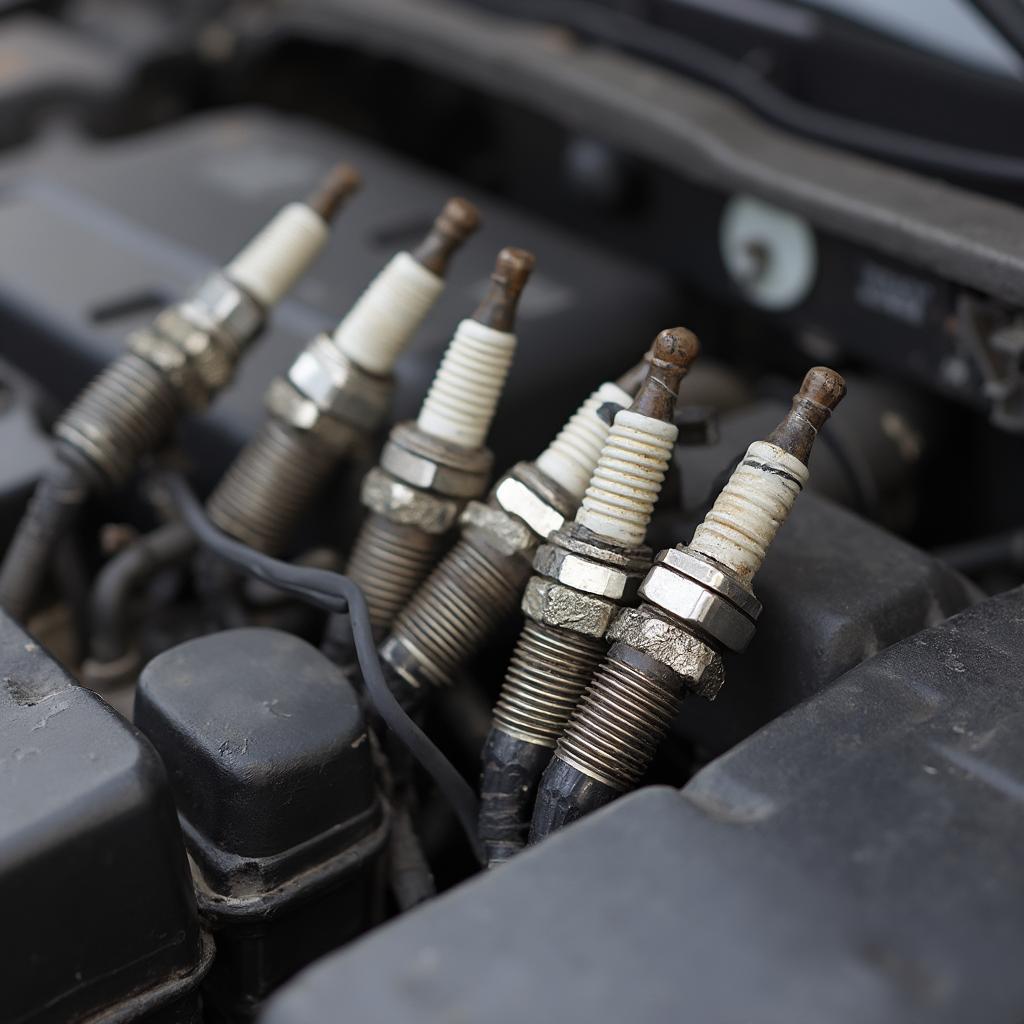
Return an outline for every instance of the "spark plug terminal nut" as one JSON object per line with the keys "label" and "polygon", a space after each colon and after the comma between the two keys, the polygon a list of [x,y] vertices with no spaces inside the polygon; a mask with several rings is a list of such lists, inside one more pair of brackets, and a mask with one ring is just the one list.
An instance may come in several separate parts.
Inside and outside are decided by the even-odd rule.
{"label": "spark plug terminal nut", "polygon": [[276,304],[323,248],[328,236],[328,223],[360,183],[357,171],[344,163],[333,169],[306,201],[287,204],[227,266],[210,274],[189,297],[158,314],[151,325],[128,336],[128,352],[101,373],[62,414],[53,428],[59,454],[97,488],[121,485],[135,468],[140,457],[163,441],[180,410],[202,410],[230,380],[240,357],[265,324],[267,310]]}
{"label": "spark plug terminal nut", "polygon": [[391,633],[381,646],[381,657],[392,670],[391,685],[397,697],[410,707],[433,687],[450,685],[460,668],[482,647],[498,624],[513,613],[530,576],[537,545],[571,518],[584,492],[610,427],[597,413],[605,404],[628,405],[632,398],[618,384],[604,383],[584,402],[535,462],[519,462],[496,483],[485,502],[470,500],[460,516],[461,537],[398,616]]}
{"label": "spark plug terminal nut", "polygon": [[539,789],[529,841],[533,842],[634,787],[647,769],[688,691],[713,700],[725,682],[720,650],[743,651],[751,639],[761,607],[752,590],[752,580],[808,476],[807,461],[817,432],[846,392],[843,380],[834,370],[817,367],[808,372],[786,418],[766,440],[753,443],[688,545],[662,551],[640,588],[641,606],[622,611],[607,631],[610,648],[561,738]]}
{"label": "spark plug terminal nut", "polygon": [[479,213],[468,201],[457,197],[447,201],[422,243],[412,252],[398,252],[374,278],[333,332],[316,335],[297,356],[284,376],[273,379],[264,398],[269,417],[262,429],[238,456],[207,504],[211,519],[229,534],[267,553],[277,553],[286,542],[294,524],[308,506],[338,461],[381,428],[390,409],[394,385],[392,371],[399,357],[443,291],[443,274],[453,253],[479,224]]}
{"label": "spark plug terminal nut", "polygon": [[677,428],[671,422],[679,383],[700,351],[696,336],[683,328],[660,332],[647,358],[644,378],[630,408],[617,411],[574,521],[553,533],[537,550],[521,607],[527,618],[502,685],[482,760],[480,835],[492,866],[504,861],[525,844],[533,795],[548,758],[606,649],[605,633],[619,611],[636,599],[638,588],[650,564],[651,550],[644,544],[646,529],[672,457]]}
{"label": "spark plug terminal nut", "polygon": [[378,465],[365,477],[360,497],[370,513],[359,534],[350,557],[348,572],[364,589],[374,629],[380,634],[385,632],[431,570],[467,501],[485,493],[494,460],[485,444],[515,351],[516,337],[513,331],[517,303],[533,267],[534,257],[523,249],[505,248],[498,255],[488,292],[472,316],[459,324],[415,421],[395,425],[385,445]]}

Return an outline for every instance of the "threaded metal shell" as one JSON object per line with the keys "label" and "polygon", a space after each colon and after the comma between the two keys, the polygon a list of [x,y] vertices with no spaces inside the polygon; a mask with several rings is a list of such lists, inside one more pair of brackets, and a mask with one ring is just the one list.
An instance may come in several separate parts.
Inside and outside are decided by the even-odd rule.
{"label": "threaded metal shell", "polygon": [[447,540],[446,535],[428,533],[415,526],[397,523],[378,513],[371,513],[365,521],[356,540],[347,570],[348,575],[361,587],[366,597],[371,622],[376,631],[386,631],[432,569]]}
{"label": "threaded metal shell", "polygon": [[170,380],[157,368],[137,355],[130,353],[122,356],[93,379],[55,424],[54,434],[96,468],[109,485],[118,486],[127,480],[143,455],[155,449],[171,431],[178,409],[178,394]]}
{"label": "threaded metal shell", "polygon": [[271,418],[241,451],[208,501],[207,508],[211,519],[226,533],[263,552],[276,554],[286,542],[293,526],[306,510],[330,473],[335,461],[335,451],[311,434],[294,430]]}
{"label": "threaded metal shell", "polygon": [[606,651],[605,641],[527,620],[512,656],[494,713],[494,726],[509,734],[539,745],[554,747],[581,695]]}
{"label": "threaded metal shell", "polygon": [[557,745],[557,757],[592,778],[621,791],[632,789],[646,771],[678,711],[682,696],[681,686],[650,677],[617,658],[609,656],[600,665]]}
{"label": "threaded metal shell", "polygon": [[392,633],[415,657],[418,669],[433,685],[445,685],[451,682],[454,673],[481,648],[498,624],[513,613],[521,596],[523,577],[530,571],[519,557],[503,555],[486,546],[474,543],[472,538],[463,537],[436,567],[395,621]]}

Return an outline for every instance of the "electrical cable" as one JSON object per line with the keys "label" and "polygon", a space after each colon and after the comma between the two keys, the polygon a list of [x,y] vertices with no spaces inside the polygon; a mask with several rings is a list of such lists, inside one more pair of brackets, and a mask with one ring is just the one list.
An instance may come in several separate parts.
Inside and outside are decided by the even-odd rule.
{"label": "electrical cable", "polygon": [[163,471],[154,475],[153,482],[165,492],[201,545],[245,572],[329,612],[349,614],[357,655],[367,692],[379,716],[436,784],[453,810],[479,863],[485,864],[483,851],[476,834],[477,798],[470,786],[441,751],[404,711],[389,689],[374,641],[365,597],[356,583],[347,576],[327,570],[294,565],[263,554],[221,532],[207,517],[202,506],[181,474],[171,471]]}

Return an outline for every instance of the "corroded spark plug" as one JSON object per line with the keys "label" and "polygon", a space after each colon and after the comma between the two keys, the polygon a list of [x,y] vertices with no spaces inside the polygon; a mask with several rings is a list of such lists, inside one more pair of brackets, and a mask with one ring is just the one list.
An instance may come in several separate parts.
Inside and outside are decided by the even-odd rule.
{"label": "corroded spark plug", "polygon": [[752,580],[808,477],[807,461],[817,433],[846,392],[842,377],[831,369],[817,367],[808,372],[787,416],[767,439],[753,443],[689,543],[661,552],[639,590],[644,603],[619,614],[606,635],[613,644],[559,741],[538,792],[530,836],[531,844],[634,787],[647,769],[688,690],[713,700],[724,683],[720,649],[743,651],[753,636],[761,607],[751,588]]}
{"label": "corroded spark plug", "polygon": [[257,435],[242,450],[207,503],[211,519],[228,534],[266,553],[278,553],[293,527],[339,461],[381,428],[391,406],[395,363],[443,291],[446,270],[451,256],[479,225],[479,212],[466,199],[449,199],[421,244],[411,252],[398,252],[376,276],[332,333],[317,335],[296,358],[285,376],[274,379],[265,396],[269,417]]}
{"label": "corroded spark plug", "polygon": [[381,648],[381,655],[393,671],[392,685],[400,699],[411,705],[433,687],[449,685],[458,671],[479,651],[497,626],[512,614],[530,575],[536,547],[574,513],[583,496],[611,426],[599,413],[603,405],[628,406],[632,396],[617,383],[607,382],[594,391],[566,423],[552,442],[533,462],[518,463],[496,483],[486,502],[470,501],[460,517],[461,536],[396,619],[393,630]]}
{"label": "corroded spark plug", "polygon": [[95,378],[61,416],[54,427],[58,463],[54,471],[40,482],[0,568],[0,603],[14,618],[23,619],[31,608],[43,579],[55,541],[71,524],[90,492],[123,485],[143,457],[164,441],[181,411],[202,410],[231,379],[238,360],[263,327],[267,313],[305,271],[327,242],[329,221],[359,184],[358,174],[346,164],[335,167],[306,201],[287,204],[227,266],[210,274],[187,299],[158,313],[152,324],[127,338],[128,351]]}
{"label": "corroded spark plug", "polygon": [[650,565],[651,551],[644,544],[647,527],[671,460],[678,429],[671,423],[679,384],[699,352],[698,340],[688,330],[677,328],[659,333],[651,352],[646,376],[630,408],[617,412],[574,523],[551,534],[537,551],[522,605],[526,620],[503,683],[482,758],[480,833],[491,864],[501,863],[525,844],[534,792],[557,740],[606,650],[605,632],[618,611],[635,599],[638,585]]}
{"label": "corroded spark plug", "polygon": [[514,329],[516,306],[534,264],[532,253],[509,247],[499,253],[488,292],[472,316],[459,324],[415,421],[394,426],[378,465],[366,475],[360,497],[369,514],[357,538],[349,561],[348,574],[364,589],[374,630],[382,634],[430,571],[468,499],[479,497],[486,489],[494,458],[485,444],[517,345]]}

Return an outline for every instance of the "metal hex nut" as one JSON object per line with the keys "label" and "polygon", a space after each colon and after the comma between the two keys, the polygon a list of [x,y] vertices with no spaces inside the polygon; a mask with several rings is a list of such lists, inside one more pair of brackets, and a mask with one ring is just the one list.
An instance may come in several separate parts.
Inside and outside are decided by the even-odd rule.
{"label": "metal hex nut", "polygon": [[537,539],[543,540],[551,533],[562,528],[566,515],[516,476],[508,475],[498,482],[493,491],[493,498],[499,506],[523,522],[530,529]]}
{"label": "metal hex nut", "polygon": [[372,433],[379,429],[389,413],[393,388],[390,379],[368,374],[345,356],[328,335],[322,333],[312,340],[293,362],[286,375],[294,388],[312,402],[322,411],[367,433]]}
{"label": "metal hex nut", "polygon": [[441,461],[414,452],[390,439],[381,453],[380,465],[390,473],[417,488],[434,491],[453,498],[477,498],[483,494],[487,486],[489,467],[482,472],[453,467]]}
{"label": "metal hex nut", "polygon": [[358,442],[361,432],[351,424],[344,422],[325,412],[313,401],[296,390],[287,379],[277,377],[272,380],[264,397],[265,406],[272,416],[294,428],[314,434],[340,454],[347,452]]}
{"label": "metal hex nut", "polygon": [[416,489],[391,476],[375,466],[364,478],[361,491],[361,499],[364,506],[396,523],[414,526],[429,534],[444,534],[455,525],[462,507],[460,502]]}
{"label": "metal hex nut", "polygon": [[673,617],[707,635],[729,649],[739,652],[745,649],[755,633],[755,623],[720,594],[687,577],[674,572],[663,565],[655,565],[641,585],[640,594],[644,600],[656,606]]}
{"label": "metal hex nut", "polygon": [[622,643],[652,658],[681,677],[691,691],[710,700],[715,698],[724,683],[724,667],[719,653],[684,627],[658,615],[655,610],[646,605],[640,607],[623,609],[608,629],[606,639],[612,643]]}
{"label": "metal hex nut", "polygon": [[510,556],[523,555],[528,562],[537,544],[537,538],[530,528],[519,518],[501,509],[476,501],[472,501],[467,504],[460,517],[459,521],[463,528],[474,529],[483,533],[488,544],[503,555]]}
{"label": "metal hex nut", "polygon": [[537,551],[534,561],[534,568],[536,572],[574,589],[623,603],[631,602],[636,596],[643,577],[642,573],[588,558],[552,544],[543,544]]}
{"label": "metal hex nut", "polygon": [[537,622],[599,639],[604,636],[620,608],[615,601],[587,594],[544,577],[534,575],[528,582],[522,602],[522,609],[525,615]]}

